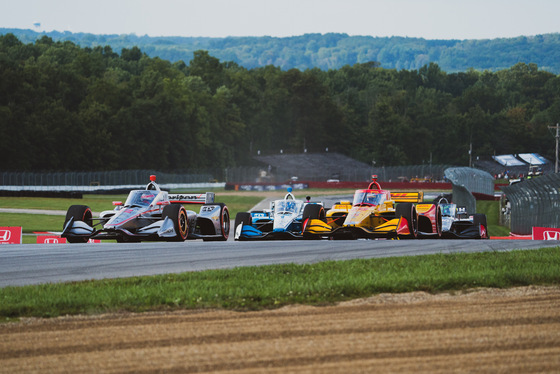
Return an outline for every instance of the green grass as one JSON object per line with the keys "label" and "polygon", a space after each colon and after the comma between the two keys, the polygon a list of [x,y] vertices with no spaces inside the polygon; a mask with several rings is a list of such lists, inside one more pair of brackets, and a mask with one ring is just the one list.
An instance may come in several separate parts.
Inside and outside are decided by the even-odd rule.
{"label": "green grass", "polygon": [[65,216],[29,214],[9,213],[0,213],[0,226],[21,226],[24,233],[31,233],[37,231],[62,231]]}
{"label": "green grass", "polygon": [[[59,210],[66,211],[70,205],[84,205],[88,206],[95,212],[113,209],[112,201],[119,201],[124,202],[128,195],[84,195],[83,199],[57,198],[45,198],[25,197],[21,198],[7,197],[0,197],[0,208],[27,209]],[[233,216],[239,211],[246,211],[263,199],[263,197],[247,195],[226,195],[227,192],[222,195],[216,193],[216,202],[225,202]]]}
{"label": "green grass", "polygon": [[136,312],[165,310],[214,308],[238,310],[258,310],[292,304],[324,305],[355,298],[366,297],[380,293],[398,293],[416,291],[436,292],[464,290],[479,287],[492,287],[501,288],[532,285],[560,285],[560,247],[535,250],[465,254],[449,254],[342,261],[331,261],[314,264],[299,265],[293,264],[240,268],[155,276],[17,287],[7,287],[0,289],[0,322],[26,316],[53,317],[61,315],[90,314],[127,311]]}
{"label": "green grass", "polygon": [[25,197],[0,197],[0,208],[27,209],[61,210],[66,211],[70,205],[87,205],[94,211],[108,210],[113,208],[112,203],[114,201],[120,201],[125,202],[127,195],[84,195],[83,199],[59,198]]}
{"label": "green grass", "polygon": [[489,234],[492,237],[510,236],[510,231],[508,227],[502,226],[499,225],[500,203],[499,201],[493,201],[479,200],[476,204],[477,213],[482,213],[486,214]]}

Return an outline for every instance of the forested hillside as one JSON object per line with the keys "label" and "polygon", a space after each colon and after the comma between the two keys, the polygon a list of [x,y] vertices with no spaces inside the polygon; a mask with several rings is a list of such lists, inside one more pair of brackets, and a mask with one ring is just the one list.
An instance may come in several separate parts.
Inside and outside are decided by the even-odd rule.
{"label": "forested hillside", "polygon": [[24,43],[11,33],[0,37],[0,149],[3,170],[95,170],[150,169],[164,170],[245,165],[259,151],[263,154],[283,152],[321,152],[327,148],[369,163],[374,159],[378,165],[405,165],[425,162],[467,165],[470,142],[475,157],[502,153],[537,152],[554,159],[554,140],[547,127],[560,121],[560,78],[531,64],[520,63],[496,72],[470,70],[449,74],[433,63],[414,69],[387,69],[372,61],[336,69],[285,70],[271,65],[249,69],[227,60],[223,61],[202,50],[195,52],[193,58],[185,63],[149,57],[138,47],[126,48],[118,53],[108,46],[81,47],[72,42],[57,42],[46,36],[33,43]]}
{"label": "forested hillside", "polygon": [[[349,36],[345,34],[307,34],[299,36],[279,38],[275,37],[234,37],[220,38],[198,37],[161,37],[137,36],[133,34],[117,35],[100,35],[52,31],[46,34],[55,41],[70,41],[83,47],[109,46],[118,53],[124,48],[129,49],[136,45],[150,57],[157,57],[174,62],[182,60],[187,62],[192,59],[194,51],[203,50],[222,61],[233,61],[239,65],[249,69],[271,65],[287,70],[294,68],[301,70],[316,68],[323,70],[338,69],[346,65],[378,61],[382,68],[416,70],[432,62],[448,73],[468,71],[468,69],[496,71],[506,69],[520,62],[527,63],[536,63],[540,68],[560,75],[560,33],[509,38],[478,40],[428,40],[420,38],[356,36]],[[12,33],[25,43],[31,43],[45,34],[28,30],[0,28],[0,34]]]}

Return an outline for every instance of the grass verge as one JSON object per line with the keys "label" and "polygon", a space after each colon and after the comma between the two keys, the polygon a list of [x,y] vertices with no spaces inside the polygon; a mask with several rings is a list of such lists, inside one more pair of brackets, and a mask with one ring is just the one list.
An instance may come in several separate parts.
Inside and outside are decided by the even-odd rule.
{"label": "grass verge", "polygon": [[127,311],[134,312],[165,310],[218,308],[238,310],[254,310],[277,307],[289,304],[305,304],[316,305],[329,304],[355,298],[361,298],[384,292],[397,293],[416,291],[438,292],[483,287],[507,288],[516,286],[560,284],[560,247],[535,250],[504,252],[489,252],[470,254],[448,254],[330,262],[301,265],[294,264],[240,268],[155,276],[17,287],[0,288],[0,321],[9,321],[23,316],[45,317]]}
{"label": "grass verge", "polygon": [[499,201],[493,201],[479,200],[476,204],[477,213],[482,213],[486,214],[489,234],[492,237],[506,237],[510,235],[510,231],[508,227],[503,226],[499,225],[500,203]]}

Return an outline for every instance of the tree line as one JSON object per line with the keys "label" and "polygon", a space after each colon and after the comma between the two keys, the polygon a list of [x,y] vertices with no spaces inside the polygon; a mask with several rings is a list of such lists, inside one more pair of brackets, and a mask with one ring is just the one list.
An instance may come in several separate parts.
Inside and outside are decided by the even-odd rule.
{"label": "tree line", "polygon": [[139,169],[174,170],[249,165],[258,153],[337,151],[369,164],[374,160],[377,165],[407,165],[425,163],[467,165],[471,143],[474,155],[485,156],[506,153],[538,152],[552,160],[554,156],[554,140],[547,128],[560,120],[560,78],[531,64],[520,63],[496,72],[470,70],[448,74],[433,62],[414,70],[387,69],[372,61],[324,71],[318,68],[283,70],[272,65],[249,69],[230,61],[222,61],[203,50],[195,51],[189,63],[150,57],[136,46],[117,53],[109,46],[81,47],[72,42],[56,42],[46,35],[33,43],[24,43],[12,34],[0,36],[0,149],[3,170],[106,170]]}
{"label": "tree line", "polygon": [[162,36],[162,37],[138,36],[134,34],[104,35],[52,31],[39,33],[31,30],[0,28],[0,34],[12,33],[25,43],[33,42],[44,35],[51,37],[55,41],[70,41],[83,47],[111,46],[113,50],[129,49],[136,45],[150,57],[159,57],[172,62],[189,61],[196,50],[206,50],[213,56],[223,61],[232,61],[248,69],[272,65],[287,70],[294,68],[301,70],[317,68],[322,70],[339,69],[346,65],[352,66],[357,63],[379,62],[382,68],[416,70],[432,62],[437,63],[440,68],[449,73],[466,71],[468,69],[496,71],[506,69],[520,62],[537,64],[541,69],[560,74],[560,33],[479,40],[432,40],[420,38],[396,37],[350,36],[342,33],[308,34],[290,37],[227,37],[223,38]]}

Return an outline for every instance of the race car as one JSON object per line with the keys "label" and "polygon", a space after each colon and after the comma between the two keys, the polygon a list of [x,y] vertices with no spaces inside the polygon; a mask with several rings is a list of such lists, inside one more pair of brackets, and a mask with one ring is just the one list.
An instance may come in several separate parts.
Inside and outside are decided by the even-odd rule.
{"label": "race car", "polygon": [[438,204],[428,203],[415,204],[423,201],[423,192],[391,192],[382,189],[375,174],[367,189],[355,191],[353,202],[345,201],[336,204],[326,213],[306,207],[303,214],[304,236],[308,238],[320,237],[332,239],[385,238],[409,239],[418,238],[440,238],[442,233],[442,215]]}
{"label": "race car", "polygon": [[485,214],[468,214],[465,207],[457,207],[457,204],[449,203],[446,199],[442,199],[439,204],[442,211],[442,237],[452,239],[489,239],[487,224],[487,219]]}
{"label": "race car", "polygon": [[302,214],[304,209],[308,206],[314,206],[322,208],[322,204],[310,202],[309,196],[306,201],[296,199],[292,193],[292,189],[290,186],[287,193],[283,199],[275,200],[270,203],[270,209],[266,209],[262,211],[244,212],[237,213],[234,225],[235,234],[233,239],[240,240],[279,239],[302,239]]}
{"label": "race car", "polygon": [[[84,205],[71,205],[67,212],[61,236],[71,243],[84,243],[91,239],[112,239],[118,242],[162,241],[183,241],[187,239],[197,239],[223,241],[228,239],[230,228],[230,218],[227,206],[222,203],[214,203],[215,194],[211,192],[200,194],[170,194],[166,191],[161,190],[156,182],[156,176],[152,175],[149,182],[143,190],[131,190],[125,202],[113,202],[114,209],[101,212],[98,218],[94,218],[91,209]],[[202,204],[199,214],[190,210],[186,210],[183,204]]]}

